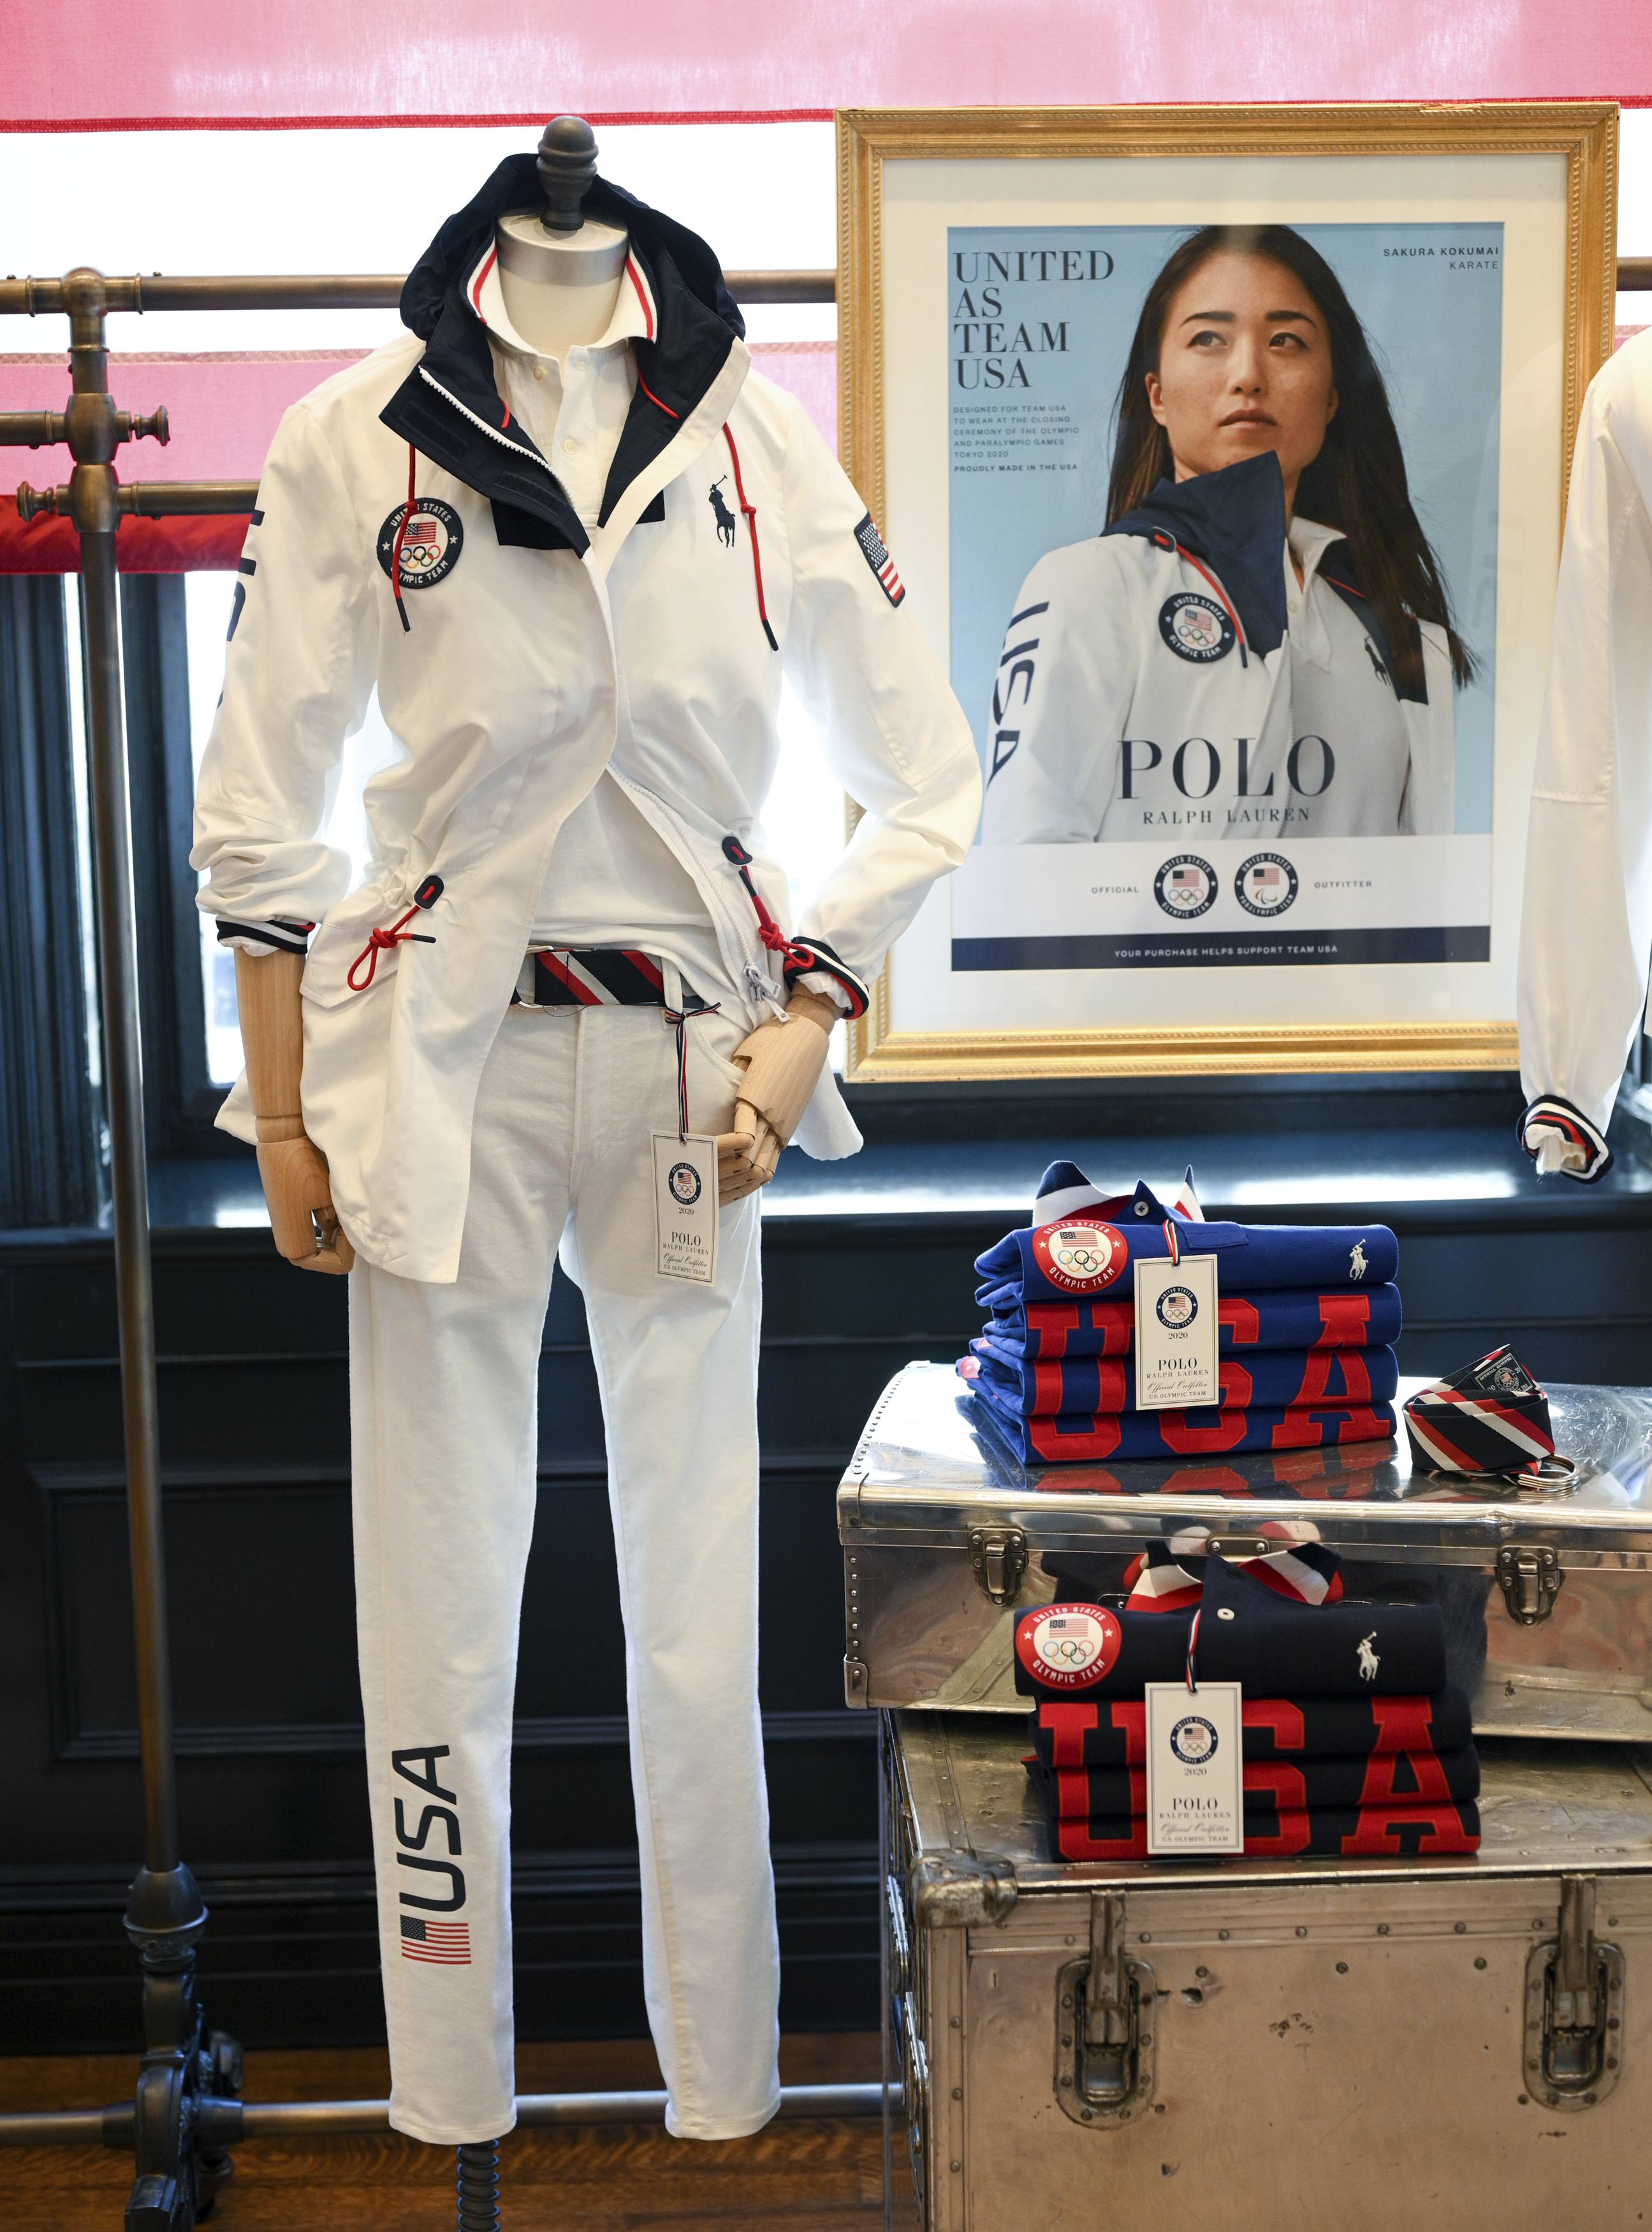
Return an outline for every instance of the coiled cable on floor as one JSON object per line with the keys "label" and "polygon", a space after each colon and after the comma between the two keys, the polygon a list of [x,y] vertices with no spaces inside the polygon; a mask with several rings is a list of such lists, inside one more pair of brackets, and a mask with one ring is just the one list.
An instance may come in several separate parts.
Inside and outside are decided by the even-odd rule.
{"label": "coiled cable on floor", "polygon": [[498,2232],[500,2219],[498,2205],[499,2183],[497,2141],[459,2144],[457,2151],[457,2232]]}

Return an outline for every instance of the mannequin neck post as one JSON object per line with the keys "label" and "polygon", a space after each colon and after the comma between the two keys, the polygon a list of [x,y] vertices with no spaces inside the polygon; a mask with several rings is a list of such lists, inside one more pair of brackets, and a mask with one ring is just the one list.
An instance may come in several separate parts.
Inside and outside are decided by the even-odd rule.
{"label": "mannequin neck post", "polygon": [[515,329],[536,351],[561,363],[569,348],[598,342],[612,320],[630,244],[625,231],[596,220],[586,220],[573,233],[551,233],[534,211],[507,214],[496,225],[497,268],[506,311]]}

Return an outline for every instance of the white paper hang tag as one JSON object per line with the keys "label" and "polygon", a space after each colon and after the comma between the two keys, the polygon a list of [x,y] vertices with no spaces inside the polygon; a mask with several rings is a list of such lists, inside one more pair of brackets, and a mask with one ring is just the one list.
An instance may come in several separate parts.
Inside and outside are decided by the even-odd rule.
{"label": "white paper hang tag", "polygon": [[717,1145],[715,1137],[690,1134],[685,1139],[671,1133],[652,1135],[658,1249],[657,1272],[660,1276],[711,1283],[716,1276],[719,1225],[718,1208]]}
{"label": "white paper hang tag", "polygon": [[1237,1854],[1244,1850],[1241,1686],[1235,1683],[1203,1683],[1192,1690],[1183,1683],[1145,1684],[1147,1842],[1150,1857]]}
{"label": "white paper hang tag", "polygon": [[1182,1255],[1178,1261],[1137,1258],[1135,1266],[1135,1398],[1137,1410],[1212,1405],[1219,1402],[1217,1288],[1217,1267],[1215,1254]]}

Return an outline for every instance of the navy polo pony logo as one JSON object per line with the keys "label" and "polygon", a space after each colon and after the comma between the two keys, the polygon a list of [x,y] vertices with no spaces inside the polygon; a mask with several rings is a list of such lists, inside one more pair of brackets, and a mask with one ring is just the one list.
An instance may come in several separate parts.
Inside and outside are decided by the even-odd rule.
{"label": "navy polo pony logo", "polygon": [[731,549],[735,547],[737,520],[719,491],[726,476],[719,476],[718,480],[713,483],[709,490],[709,499],[714,512],[719,540],[725,547]]}

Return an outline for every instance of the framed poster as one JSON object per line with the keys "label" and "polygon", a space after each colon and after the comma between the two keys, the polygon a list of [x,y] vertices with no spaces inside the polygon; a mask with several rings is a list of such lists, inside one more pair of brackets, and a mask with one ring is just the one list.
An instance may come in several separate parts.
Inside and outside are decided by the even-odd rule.
{"label": "framed poster", "polygon": [[839,119],[841,448],[975,730],[988,790],[975,847],[892,950],[871,1010],[851,1034],[856,1079],[1515,1067],[1515,961],[1526,818],[1571,446],[1583,393],[1610,342],[1617,111],[1577,105],[840,113]]}

